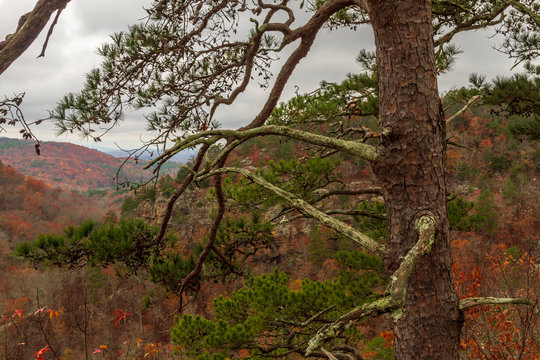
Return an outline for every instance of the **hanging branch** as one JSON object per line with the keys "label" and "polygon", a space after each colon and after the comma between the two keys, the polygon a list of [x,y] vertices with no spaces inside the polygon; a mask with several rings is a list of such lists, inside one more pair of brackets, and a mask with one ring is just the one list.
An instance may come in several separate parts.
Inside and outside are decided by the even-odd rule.
{"label": "hanging branch", "polygon": [[48,31],[45,42],[44,42],[41,53],[39,54],[37,58],[45,56],[45,52],[48,45],[49,40],[53,32],[54,28],[55,27],[62,12],[65,8],[67,4],[58,9],[55,17]]}
{"label": "hanging branch", "polygon": [[206,258],[213,249],[219,227],[223,218],[225,211],[225,200],[223,195],[222,186],[221,174],[217,174],[215,181],[215,192],[218,206],[218,210],[208,237],[208,241],[199,257],[195,267],[182,281],[179,293],[179,305],[178,312],[181,313],[183,308],[182,303],[183,294],[191,283],[196,281],[197,278],[202,270],[203,265]]}
{"label": "hanging branch", "polygon": [[54,12],[66,7],[70,0],[39,0],[36,4],[33,10],[22,16],[19,21],[16,31],[12,34],[8,35],[5,40],[0,42],[0,75],[29,47],[38,36],[46,25],[49,19]]}

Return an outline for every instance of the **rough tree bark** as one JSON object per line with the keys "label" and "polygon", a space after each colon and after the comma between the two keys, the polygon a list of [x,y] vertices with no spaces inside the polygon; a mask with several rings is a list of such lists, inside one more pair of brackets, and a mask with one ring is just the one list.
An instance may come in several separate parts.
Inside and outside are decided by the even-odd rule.
{"label": "rough tree bark", "polygon": [[396,359],[458,359],[459,339],[461,322],[458,299],[453,284],[451,274],[452,261],[450,252],[448,219],[446,206],[445,157],[445,123],[438,93],[431,18],[431,2],[427,0],[395,0],[391,1],[369,0],[367,6],[375,35],[379,84],[380,111],[379,116],[380,128],[391,127],[391,134],[383,139],[378,150],[380,155],[373,167],[382,186],[390,227],[385,263],[386,271],[391,274],[398,268],[402,258],[418,239],[418,234],[414,227],[416,220],[425,215],[432,215],[438,220],[435,241],[431,252],[419,261],[407,284],[404,311],[394,325],[396,340]]}

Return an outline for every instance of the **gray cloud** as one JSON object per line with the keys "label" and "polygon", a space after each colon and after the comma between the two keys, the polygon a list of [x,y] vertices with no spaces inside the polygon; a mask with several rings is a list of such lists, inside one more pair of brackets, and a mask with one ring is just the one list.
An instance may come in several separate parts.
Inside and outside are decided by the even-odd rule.
{"label": "gray cloud", "polygon": [[[28,120],[43,118],[62,96],[68,92],[77,90],[82,86],[85,72],[99,65],[100,60],[96,53],[96,48],[108,40],[109,34],[126,29],[128,25],[139,21],[146,14],[141,6],[150,4],[150,0],[73,0],[63,13],[52,37],[45,58],[36,59],[44,40],[44,33],[35,42],[0,78],[0,96],[26,92],[23,108]],[[330,32],[326,29],[320,33],[309,55],[298,66],[283,94],[282,101],[294,95],[297,85],[302,93],[314,90],[322,80],[331,81],[342,81],[348,72],[356,72],[360,70],[354,59],[361,48],[373,49],[373,35],[369,26],[362,26],[357,31],[347,30]],[[455,43],[465,51],[458,58],[454,71],[442,76],[439,81],[439,90],[444,91],[467,84],[469,73],[476,72],[486,74],[489,80],[499,74],[507,74],[513,62],[491,48],[501,39],[490,39],[485,31],[457,35]],[[243,125],[251,120],[265,100],[265,94],[255,85],[249,87],[245,94],[241,95],[236,104],[221,108],[217,114],[224,127],[231,128]],[[144,132],[145,124],[141,114],[131,115],[116,129],[103,138],[102,146],[113,147],[115,142],[124,147],[134,147],[139,143],[139,136],[150,137]],[[0,0],[0,34],[1,38],[15,29],[19,17],[33,7],[35,0]],[[35,129],[42,140],[67,141],[84,145],[94,145],[74,136],[56,138],[53,125],[45,125]],[[19,137],[17,131],[11,131],[0,136]],[[283,60],[271,68],[276,72]]]}

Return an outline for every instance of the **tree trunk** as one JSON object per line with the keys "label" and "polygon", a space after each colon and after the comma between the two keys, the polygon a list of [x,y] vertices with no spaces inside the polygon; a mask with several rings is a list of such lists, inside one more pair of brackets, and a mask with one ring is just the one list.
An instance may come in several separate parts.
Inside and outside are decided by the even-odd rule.
{"label": "tree trunk", "polygon": [[386,272],[391,273],[397,269],[403,256],[418,241],[418,234],[414,227],[415,221],[424,215],[435,215],[438,221],[435,243],[430,253],[422,258],[408,282],[403,315],[394,324],[396,359],[458,359],[461,319],[451,273],[452,264],[449,240],[449,230],[446,206],[445,158],[445,124],[438,92],[431,18],[431,2],[426,0],[368,0],[368,10],[375,35],[379,84],[379,124],[381,129],[391,127],[391,136],[382,139],[379,149],[380,157],[374,165],[374,170],[381,183],[390,225],[389,238],[385,260]]}

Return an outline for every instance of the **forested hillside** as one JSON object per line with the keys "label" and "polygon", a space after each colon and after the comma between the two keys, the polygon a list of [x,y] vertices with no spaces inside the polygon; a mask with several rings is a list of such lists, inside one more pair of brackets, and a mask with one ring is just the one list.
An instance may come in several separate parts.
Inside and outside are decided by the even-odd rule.
{"label": "forested hillside", "polygon": [[[35,142],[16,139],[0,138],[0,158],[5,164],[9,164],[19,171],[36,179],[41,180],[53,186],[60,186],[83,191],[91,189],[115,188],[118,183],[140,183],[144,182],[153,176],[152,171],[141,169],[146,162],[131,159],[125,163],[125,158],[119,158],[85,147],[68,143],[54,142],[45,142],[40,147],[40,155],[36,154],[35,147]],[[175,174],[178,168],[178,164],[172,162],[162,169],[162,174]]]}
{"label": "forested hillside", "polygon": [[[128,278],[118,278],[113,267],[84,269],[76,267],[71,269],[33,268],[12,256],[22,241],[34,241],[41,233],[62,234],[68,228],[90,221],[116,221],[124,194],[119,194],[116,198],[104,195],[98,190],[83,195],[68,189],[52,186],[19,172],[12,167],[0,162],[0,324],[3,332],[0,344],[0,353],[7,359],[28,359],[46,342],[58,357],[82,359],[86,347],[90,356],[93,349],[88,348],[96,341],[104,341],[112,351],[119,351],[123,341],[128,340],[133,349],[144,348],[147,344],[168,337],[141,336],[147,332],[164,329],[162,323],[168,313],[159,309],[166,308],[165,302],[158,304],[150,311],[141,306],[141,299],[148,295],[148,300],[156,298],[163,300],[158,288],[154,297],[150,297],[152,286],[134,276]],[[129,316],[122,312],[123,307],[135,313],[139,325],[135,328],[123,323]],[[115,320],[121,314],[124,319],[115,327]]]}
{"label": "forested hillside", "polygon": [[52,186],[21,173],[0,161],[0,227],[3,232],[3,244],[1,248],[4,255],[9,253],[9,249],[22,240],[29,240],[33,239],[43,232],[57,232],[69,225],[78,224],[90,217],[98,220],[106,213],[107,207],[102,204],[90,201],[83,196],[72,191]]}

